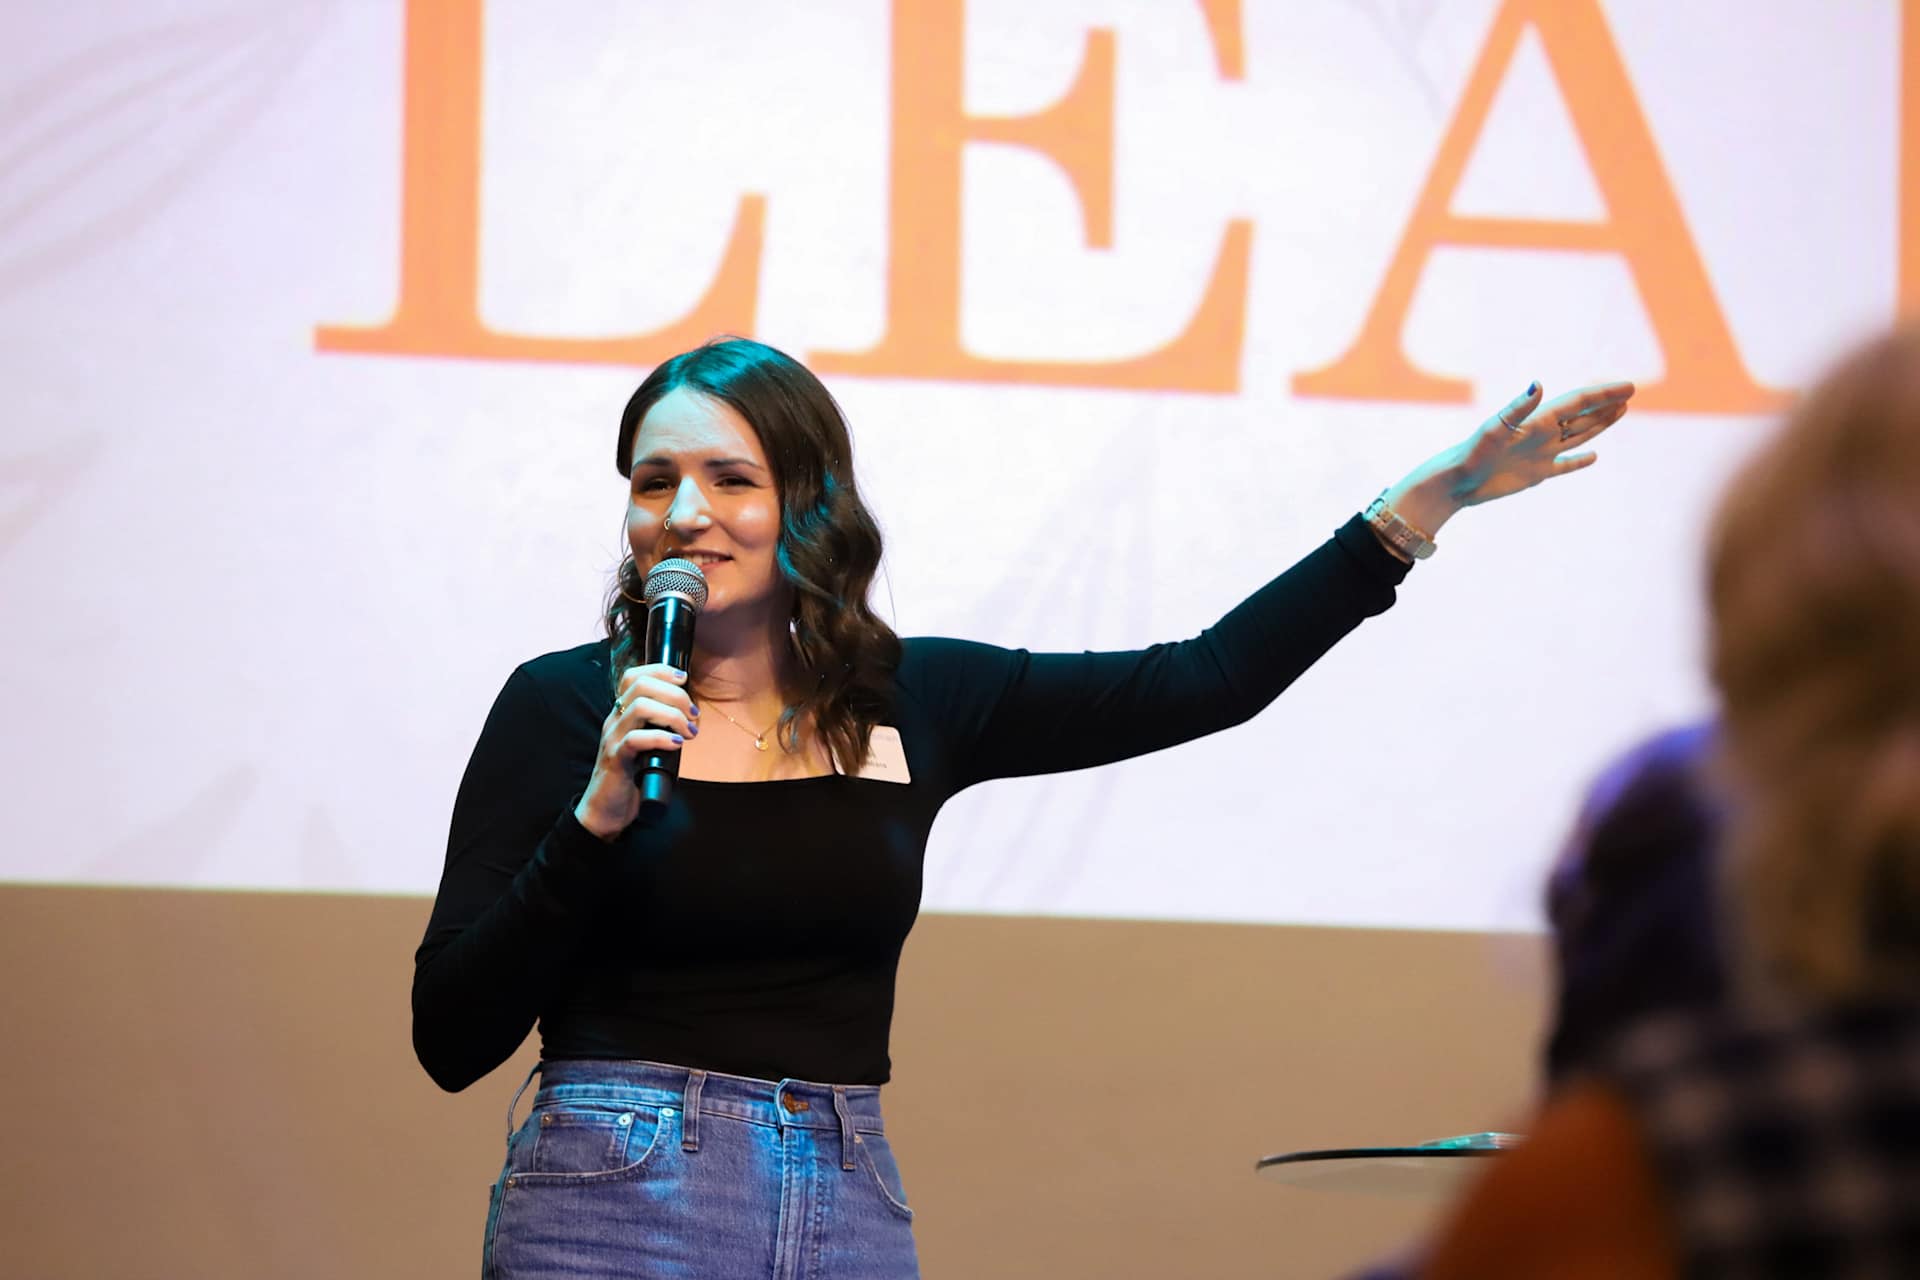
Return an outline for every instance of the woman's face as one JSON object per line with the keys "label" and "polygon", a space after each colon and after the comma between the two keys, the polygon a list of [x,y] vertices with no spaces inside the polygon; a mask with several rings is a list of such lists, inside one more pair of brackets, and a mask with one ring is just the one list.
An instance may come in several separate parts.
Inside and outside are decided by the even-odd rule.
{"label": "woman's face", "polygon": [[709,600],[702,617],[728,612],[781,609],[787,589],[774,561],[781,525],[780,501],[772,472],[755,430],[732,406],[682,386],[652,404],[635,434],[627,531],[633,558],[642,575],[658,560],[677,556],[697,563],[708,580]]}

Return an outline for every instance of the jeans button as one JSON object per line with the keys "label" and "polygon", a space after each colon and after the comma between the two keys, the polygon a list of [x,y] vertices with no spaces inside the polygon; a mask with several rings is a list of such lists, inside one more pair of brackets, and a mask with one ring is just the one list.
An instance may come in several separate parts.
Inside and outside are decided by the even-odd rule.
{"label": "jeans button", "polygon": [[783,1093],[780,1100],[782,1107],[791,1114],[796,1114],[808,1111],[811,1105],[804,1099],[796,1098],[790,1094]]}

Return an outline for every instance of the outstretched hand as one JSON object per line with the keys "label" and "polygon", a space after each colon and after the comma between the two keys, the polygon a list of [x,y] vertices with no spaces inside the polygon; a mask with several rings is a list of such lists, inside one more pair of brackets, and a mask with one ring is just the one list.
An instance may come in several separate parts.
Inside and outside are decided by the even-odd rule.
{"label": "outstretched hand", "polygon": [[1622,380],[1585,387],[1541,403],[1543,392],[1538,382],[1481,425],[1463,447],[1453,490],[1459,506],[1470,506],[1501,498],[1592,465],[1597,457],[1587,445],[1624,416],[1636,386]]}
{"label": "outstretched hand", "polygon": [[[1388,509],[1430,538],[1459,510],[1514,494],[1551,478],[1584,469],[1596,460],[1590,443],[1624,416],[1636,388],[1632,382],[1618,381],[1585,387],[1542,403],[1542,390],[1538,382],[1478,427],[1470,437],[1432,456],[1381,495]],[[1382,534],[1383,545],[1403,560],[1410,557]]]}

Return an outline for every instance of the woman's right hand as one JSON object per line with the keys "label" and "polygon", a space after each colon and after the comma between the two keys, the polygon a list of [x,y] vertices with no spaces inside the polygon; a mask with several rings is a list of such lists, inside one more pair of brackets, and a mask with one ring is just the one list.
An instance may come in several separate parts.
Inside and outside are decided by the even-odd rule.
{"label": "woman's right hand", "polygon": [[663,663],[628,668],[620,677],[613,708],[605,719],[593,774],[574,812],[579,823],[604,841],[612,841],[638,817],[640,797],[633,775],[634,760],[643,753],[680,750],[685,737],[697,734],[698,712],[685,688],[687,674]]}

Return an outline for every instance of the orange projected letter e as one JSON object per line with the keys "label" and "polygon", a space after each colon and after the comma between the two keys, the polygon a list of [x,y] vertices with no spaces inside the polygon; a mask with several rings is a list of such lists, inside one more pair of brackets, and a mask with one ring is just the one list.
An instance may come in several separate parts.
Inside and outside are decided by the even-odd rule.
{"label": "orange projected letter e", "polygon": [[[1114,36],[1109,30],[1090,31],[1080,72],[1065,97],[1040,114],[1018,117],[977,116],[964,110],[964,0],[894,0],[892,19],[892,120],[886,327],[877,345],[860,352],[813,352],[809,360],[821,372],[963,381],[1227,392],[1238,387],[1252,228],[1244,219],[1229,222],[1199,307],[1177,337],[1145,355],[1108,361],[1050,361],[984,358],[966,352],[960,339],[962,161],[968,141],[1022,146],[1048,156],[1064,170],[1080,202],[1086,241],[1096,249],[1112,243]],[[1237,4],[1230,0],[1201,0],[1221,74],[1237,78],[1242,67]]]}

